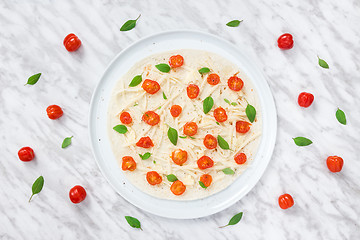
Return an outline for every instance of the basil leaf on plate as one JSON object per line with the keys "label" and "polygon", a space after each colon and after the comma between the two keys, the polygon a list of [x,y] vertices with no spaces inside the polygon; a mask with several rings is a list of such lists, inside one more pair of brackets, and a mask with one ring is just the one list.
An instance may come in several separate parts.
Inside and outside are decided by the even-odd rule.
{"label": "basil leaf on plate", "polygon": [[142,82],[142,75],[138,75],[136,76],[132,79],[132,80],[129,85],[130,87],[134,87],[138,85]]}
{"label": "basil leaf on plate", "polygon": [[158,70],[162,72],[167,73],[170,71],[170,66],[168,64],[162,63],[160,64],[155,65],[155,66]]}
{"label": "basil leaf on plate", "polygon": [[206,98],[205,97],[203,104],[203,110],[206,115],[212,108],[214,104],[214,101],[212,97],[210,96]]}
{"label": "basil leaf on plate", "polygon": [[226,140],[219,135],[217,136],[217,140],[218,142],[220,147],[225,150],[229,150],[229,148],[230,150],[229,145]]}
{"label": "basil leaf on plate", "polygon": [[121,134],[125,134],[128,130],[126,126],[124,125],[118,125],[112,128],[114,129],[114,130]]}
{"label": "basil leaf on plate", "polygon": [[255,119],[256,115],[256,110],[252,105],[248,104],[245,110],[247,116],[250,122],[253,123]]}

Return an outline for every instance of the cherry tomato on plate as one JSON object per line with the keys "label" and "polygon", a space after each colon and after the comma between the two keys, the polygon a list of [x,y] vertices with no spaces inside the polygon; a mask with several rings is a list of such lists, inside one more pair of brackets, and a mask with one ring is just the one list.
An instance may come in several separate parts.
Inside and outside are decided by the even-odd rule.
{"label": "cherry tomato on plate", "polygon": [[148,79],[144,80],[144,81],[142,85],[142,87],[147,93],[151,94],[154,94],[158,92],[160,90],[160,86],[158,82]]}
{"label": "cherry tomato on plate", "polygon": [[173,55],[175,56],[171,56],[169,59],[169,65],[173,68],[177,68],[182,66],[184,62],[184,58],[180,55]]}
{"label": "cherry tomato on plate", "polygon": [[86,197],[86,191],[82,186],[78,185],[77,185],[70,189],[69,193],[69,197],[72,203],[77,204],[83,201]]}
{"label": "cherry tomato on plate", "polygon": [[228,86],[231,90],[236,91],[240,91],[243,87],[244,83],[243,83],[242,79],[234,75],[235,76],[230,77],[228,80]]}
{"label": "cherry tomato on plate", "polygon": [[66,49],[70,52],[76,51],[81,45],[81,41],[80,40],[75,34],[71,33],[72,34],[68,34],[64,39],[63,43]]}
{"label": "cherry tomato on plate", "polygon": [[215,118],[217,122],[222,122],[226,121],[228,117],[227,116],[225,109],[221,107],[219,107],[215,109],[214,112],[214,118]]}
{"label": "cherry tomato on plate", "polygon": [[211,149],[213,149],[217,147],[217,140],[213,135],[209,134],[208,133],[205,137],[203,142],[206,148]]}
{"label": "cherry tomato on plate", "polygon": [[130,156],[124,156],[122,159],[122,170],[125,171],[134,171],[136,168],[136,163],[132,157]]}
{"label": "cherry tomato on plate", "polygon": [[144,148],[149,148],[154,146],[154,145],[150,137],[144,137],[140,138],[138,142],[137,141],[136,146]]}
{"label": "cherry tomato on plate", "polygon": [[212,176],[208,174],[204,174],[200,177],[200,181],[206,186],[204,187],[209,187],[211,185],[212,181]]}
{"label": "cherry tomato on plate", "polygon": [[198,86],[194,84],[189,84],[187,87],[187,96],[191,99],[196,99],[194,98],[198,97],[200,90]]}
{"label": "cherry tomato on plate", "polygon": [[284,194],[279,197],[278,201],[280,208],[285,209],[292,207],[294,205],[294,201],[291,195],[289,194]]}
{"label": "cherry tomato on plate", "polygon": [[337,156],[329,156],[326,161],[328,169],[332,172],[340,172],[342,170],[343,164],[344,162],[342,158]]}
{"label": "cherry tomato on plate", "polygon": [[132,120],[132,118],[128,112],[122,112],[120,116],[120,121],[124,124],[131,124]]}
{"label": "cherry tomato on plate", "polygon": [[46,111],[49,118],[53,120],[60,118],[63,114],[62,108],[57,105],[51,105],[47,107]]}
{"label": "cherry tomato on plate", "polygon": [[193,136],[197,133],[198,127],[196,123],[194,122],[188,122],[184,125],[183,132],[184,134],[188,136]]}
{"label": "cherry tomato on plate", "polygon": [[187,161],[187,152],[183,150],[179,149],[177,149],[172,152],[172,156],[171,157],[174,163],[181,166],[182,165]]}
{"label": "cherry tomato on plate", "polygon": [[21,148],[18,152],[18,156],[21,161],[27,162],[33,160],[35,155],[34,156],[34,152],[32,148],[28,147],[25,147]]}
{"label": "cherry tomato on plate", "polygon": [[170,112],[173,117],[177,117],[181,114],[182,110],[182,107],[178,105],[173,105],[170,110]]}
{"label": "cherry tomato on plate", "polygon": [[162,181],[162,177],[155,171],[149,171],[151,172],[147,172],[146,177],[147,180],[150,185],[156,185],[161,183]]}
{"label": "cherry tomato on plate", "polygon": [[178,181],[173,182],[170,188],[171,192],[175,195],[180,195],[184,193],[186,189],[186,187],[180,180],[176,180]]}
{"label": "cherry tomato on plate", "polygon": [[216,85],[220,82],[220,78],[218,74],[212,73],[214,74],[209,74],[207,78],[207,82],[211,85]]}
{"label": "cherry tomato on plate", "polygon": [[197,162],[198,168],[204,170],[202,169],[206,169],[212,167],[213,167],[214,163],[214,162],[210,157],[206,156],[202,156]]}
{"label": "cherry tomato on plate", "polygon": [[278,38],[277,43],[278,41],[278,47],[281,49],[285,50],[290,49],[292,48],[294,43],[292,34],[286,33],[282,35]]}
{"label": "cherry tomato on plate", "polygon": [[236,131],[239,133],[245,133],[249,131],[250,129],[251,123],[244,121],[237,121],[236,124]]}
{"label": "cherry tomato on plate", "polygon": [[144,113],[142,117],[142,120],[146,123],[151,126],[154,126],[158,124],[160,120],[160,116],[156,113],[153,111],[148,111]]}
{"label": "cherry tomato on plate", "polygon": [[298,102],[299,106],[306,108],[310,106],[314,100],[314,96],[310,93],[303,92],[299,94],[298,98]]}
{"label": "cherry tomato on plate", "polygon": [[237,153],[234,157],[235,162],[240,165],[240,164],[244,164],[247,160],[247,157],[245,153]]}

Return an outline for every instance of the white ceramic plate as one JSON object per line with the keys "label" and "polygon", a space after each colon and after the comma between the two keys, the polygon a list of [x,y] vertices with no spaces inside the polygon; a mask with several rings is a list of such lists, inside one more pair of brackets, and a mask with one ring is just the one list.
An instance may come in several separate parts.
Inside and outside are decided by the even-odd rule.
{"label": "white ceramic plate", "polygon": [[[182,219],[187,219],[207,216],[223,210],[236,202],[248,193],[256,184],[264,172],[270,160],[275,143],[277,127],[275,105],[269,87],[256,62],[245,55],[243,51],[224,40],[209,34],[191,31],[171,31],[150,36],[135,43],[118,54],[105,71],[93,94],[90,111],[89,127],[92,146],[96,161],[104,176],[121,196],[134,205],[148,212],[164,217]],[[177,49],[196,49],[209,51],[221,55],[237,65],[251,80],[259,96],[263,120],[262,136],[258,151],[253,161],[243,174],[238,177],[229,187],[218,193],[203,199],[188,201],[178,201],[159,199],[151,196],[139,190],[126,179],[112,152],[107,133],[107,114],[109,101],[113,87],[118,80],[123,75],[138,61],[152,54]]]}

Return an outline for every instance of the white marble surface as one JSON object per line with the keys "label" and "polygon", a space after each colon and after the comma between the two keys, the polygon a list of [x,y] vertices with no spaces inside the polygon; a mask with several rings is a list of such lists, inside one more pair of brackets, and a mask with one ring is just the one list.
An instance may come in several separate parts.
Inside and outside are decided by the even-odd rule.
{"label": "white marble surface", "polygon": [[[358,153],[360,130],[359,94],[360,90],[360,4],[359,0],[337,1],[311,0],[295,1],[285,0],[235,1],[181,1],[177,0],[129,1],[54,1],[1,1],[0,6],[0,128],[1,147],[0,182],[0,239],[278,239],[360,239],[360,182]],[[151,34],[174,29],[189,29],[205,31],[220,36],[239,46],[245,46],[259,61],[274,95],[278,110],[278,137],[272,160],[262,179],[249,194],[229,208],[215,215],[195,220],[172,220],[151,215],[138,209],[120,197],[105,180],[98,168],[91,152],[87,129],[89,105],[92,93],[106,66],[117,53],[135,41]],[[63,38],[70,32],[76,33],[82,39],[83,46],[75,53],[67,53],[62,44]],[[68,190],[78,183],[86,188],[88,195],[85,201],[76,206],[68,200]],[[325,165],[326,156],[335,154],[343,157],[345,163],[342,173],[330,173]],[[282,51],[276,47],[276,38],[284,32],[292,33],[295,40],[294,49]],[[315,94],[315,102],[309,109],[297,107],[296,97],[302,90]],[[27,202],[31,192],[31,184],[41,173],[45,179],[44,190],[31,203]],[[17,157],[18,148],[29,145],[35,150],[36,160],[26,163],[19,161]],[[45,109],[49,104],[57,104],[63,107],[64,115],[58,122],[47,119]],[[295,207],[284,211],[277,206],[277,197],[286,192],[294,195]],[[141,17],[136,28],[129,32],[120,32],[119,28],[126,20],[135,18],[141,13]],[[302,148],[296,147],[290,138],[305,135],[314,141],[313,145]],[[239,211],[244,211],[244,217],[238,225],[222,229],[218,229]],[[123,215],[135,216],[141,221],[144,231],[130,228]],[[338,106],[347,113],[348,124],[344,126],[337,122],[334,115]],[[44,73],[36,86],[23,86],[28,77],[38,72]],[[72,146],[64,150],[60,147],[63,137],[74,135]],[[239,28],[226,28],[225,23],[234,19],[245,19]],[[325,59],[330,66],[329,70],[318,67],[316,54]]]}

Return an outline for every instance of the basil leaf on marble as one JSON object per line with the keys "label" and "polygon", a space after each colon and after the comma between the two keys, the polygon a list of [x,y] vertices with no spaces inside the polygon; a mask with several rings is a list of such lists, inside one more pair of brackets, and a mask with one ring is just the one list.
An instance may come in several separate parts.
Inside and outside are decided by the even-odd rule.
{"label": "basil leaf on marble", "polygon": [[346,125],[346,118],[345,114],[342,110],[338,108],[336,112],[336,117],[339,122],[340,123],[344,125]]}
{"label": "basil leaf on marble", "polygon": [[210,72],[210,69],[206,67],[204,67],[198,70],[198,72],[202,75],[206,73]]}
{"label": "basil leaf on marble", "polygon": [[66,148],[67,147],[71,144],[73,136],[69,137],[68,137],[64,139],[62,144],[62,148]]}
{"label": "basil leaf on marble", "polygon": [[205,97],[203,104],[203,110],[206,115],[212,108],[214,104],[214,101],[212,97],[210,96],[206,98]]}
{"label": "basil leaf on marble", "polygon": [[329,66],[326,61],[318,57],[318,62],[319,66],[321,66],[323,68],[329,69]]}
{"label": "basil leaf on marble", "polygon": [[170,71],[170,66],[168,64],[162,63],[160,64],[155,65],[155,66],[158,70],[162,72],[167,73]]}
{"label": "basil leaf on marble", "polygon": [[233,175],[235,172],[230,168],[224,168],[226,169],[222,169],[223,173],[227,175]]}
{"label": "basil leaf on marble", "polygon": [[169,127],[168,134],[167,132],[168,137],[171,142],[172,143],[176,146],[177,145],[178,137],[178,133],[176,129]]}
{"label": "basil leaf on marble", "polygon": [[312,141],[304,137],[295,137],[297,138],[293,138],[294,141],[297,146],[307,146],[313,143],[312,142]]}
{"label": "basil leaf on marble", "polygon": [[32,186],[32,194],[29,200],[29,202],[31,201],[32,197],[36,194],[40,193],[42,189],[44,184],[44,180],[43,176],[39,176],[41,177],[38,177],[35,181]]}
{"label": "basil leaf on marble", "polygon": [[140,153],[139,155],[142,160],[146,160],[150,158],[151,154],[150,152],[146,152],[146,153],[142,155]]}
{"label": "basil leaf on marble", "polygon": [[230,27],[238,27],[243,20],[233,20],[229,22],[226,24],[226,25]]}
{"label": "basil leaf on marble", "polygon": [[174,174],[170,174],[166,176],[168,181],[170,182],[174,182],[178,180],[178,179]]}
{"label": "basil leaf on marble", "polygon": [[36,84],[39,79],[41,75],[41,73],[40,73],[33,75],[29,77],[27,83],[24,85],[32,85]]}
{"label": "basil leaf on marble", "polygon": [[134,20],[129,20],[124,23],[120,29],[120,31],[128,31],[134,28],[136,25],[137,20],[140,18],[141,14]]}
{"label": "basil leaf on marble", "polygon": [[124,125],[118,125],[112,128],[114,129],[114,130],[121,134],[125,134],[128,130],[126,126]]}
{"label": "basil leaf on marble", "polygon": [[232,217],[227,225],[220,227],[218,228],[228,227],[226,226],[235,225],[238,223],[239,223],[242,218],[243,214],[243,212],[239,212],[241,213],[236,214]]}
{"label": "basil leaf on marble", "polygon": [[129,225],[134,228],[140,228],[138,229],[142,230],[140,221],[137,219],[133,217],[129,216],[125,216],[125,218]]}
{"label": "basil leaf on marble", "polygon": [[245,111],[248,118],[251,123],[253,123],[255,119],[256,115],[256,110],[252,105],[248,104]]}
{"label": "basil leaf on marble", "polygon": [[217,136],[217,140],[218,142],[220,147],[225,150],[229,150],[229,148],[230,150],[229,145],[226,140],[219,135]]}
{"label": "basil leaf on marble", "polygon": [[138,85],[142,82],[142,75],[138,75],[136,76],[132,79],[132,80],[129,85],[130,87],[134,87]]}

